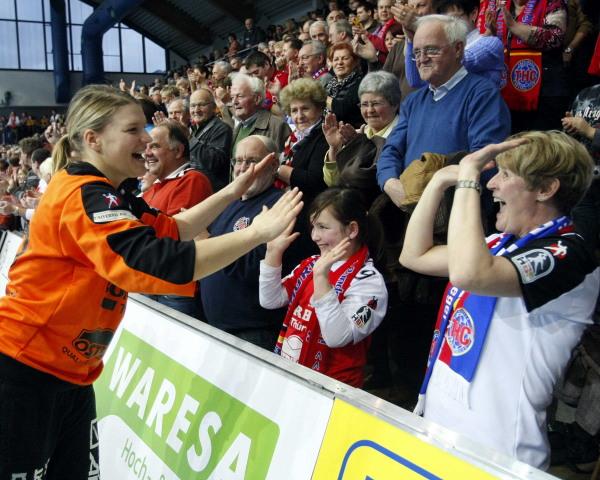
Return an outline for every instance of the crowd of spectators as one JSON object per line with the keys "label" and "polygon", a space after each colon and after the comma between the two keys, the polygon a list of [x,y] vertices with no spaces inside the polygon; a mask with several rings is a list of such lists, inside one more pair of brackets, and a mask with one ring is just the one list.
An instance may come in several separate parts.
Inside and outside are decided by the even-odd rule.
{"label": "crowd of spectators", "polygon": [[[305,207],[296,224],[292,247],[283,249],[283,273],[318,251],[309,206],[328,186],[359,190],[367,211],[381,223],[382,249],[370,253],[386,284],[387,313],[377,330],[369,329],[370,353],[365,388],[389,387],[388,396],[404,406],[414,404],[446,280],[412,272],[398,263],[407,224],[424,186],[417,187],[416,165],[446,165],[456,162],[456,154],[472,152],[526,130],[564,130],[584,144],[597,164],[600,159],[600,93],[599,78],[587,75],[600,25],[600,10],[593,0],[514,0],[500,3],[493,0],[378,0],[377,4],[358,0],[329,1],[326,8],[263,30],[250,18],[245,21],[243,35],[229,34],[226,46],[147,85],[120,83],[114,86],[128,92],[142,103],[152,141],[146,151],[147,175],[139,179],[141,194],[150,206],[173,213],[192,207],[268,154],[273,156],[272,168],[266,169],[253,189],[216,219],[206,235],[219,235],[248,226],[263,204],[272,205],[286,188],[297,187],[304,192]],[[156,299],[263,347],[274,347],[286,310],[265,310],[258,301],[260,262],[266,251],[263,245],[228,267],[203,280],[192,305],[177,298]],[[15,112],[0,119],[0,194],[10,207],[0,219],[3,228],[24,229],[49,178],[41,166],[61,133],[62,118],[55,111],[38,119]],[[600,226],[599,167],[583,202],[572,211],[576,226],[592,250],[598,250]],[[485,234],[493,234],[496,207],[489,192],[480,198]],[[434,227],[434,238],[446,239],[449,212],[442,207]],[[352,312],[347,315],[355,330],[370,319]],[[366,341],[365,335],[354,333],[344,345]],[[497,173],[493,169],[483,173],[483,181]],[[305,364],[319,371],[314,361]]]}

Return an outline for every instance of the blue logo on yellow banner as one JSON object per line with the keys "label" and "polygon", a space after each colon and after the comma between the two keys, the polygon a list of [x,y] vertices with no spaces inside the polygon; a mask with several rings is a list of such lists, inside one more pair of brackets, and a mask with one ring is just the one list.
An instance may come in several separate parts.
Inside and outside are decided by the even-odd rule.
{"label": "blue logo on yellow banner", "polygon": [[[407,478],[406,474],[412,472],[411,478],[423,478],[431,480],[441,480],[441,478],[435,475],[394,452],[371,440],[360,440],[351,445],[344,457],[337,480],[363,479],[366,480],[374,480],[382,477],[383,471],[386,478]],[[390,475],[393,472],[397,473]]]}

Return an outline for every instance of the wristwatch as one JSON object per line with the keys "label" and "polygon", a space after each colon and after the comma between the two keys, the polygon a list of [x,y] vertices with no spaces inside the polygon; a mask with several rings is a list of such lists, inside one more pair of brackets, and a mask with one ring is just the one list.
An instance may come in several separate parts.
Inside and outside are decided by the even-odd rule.
{"label": "wristwatch", "polygon": [[565,51],[563,52],[568,54],[572,53],[573,49],[571,47],[567,47],[563,50]]}

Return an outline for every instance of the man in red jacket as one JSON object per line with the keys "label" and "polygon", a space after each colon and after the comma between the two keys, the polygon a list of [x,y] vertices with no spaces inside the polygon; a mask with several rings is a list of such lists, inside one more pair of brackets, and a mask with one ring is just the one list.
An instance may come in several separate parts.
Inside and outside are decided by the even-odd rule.
{"label": "man in red jacket", "polygon": [[[149,173],[156,175],[157,179],[153,185],[142,194],[144,200],[151,206],[171,216],[190,208],[203,200],[212,194],[212,189],[209,179],[202,173],[192,168],[189,162],[189,146],[187,130],[177,121],[169,120],[154,128],[150,133],[152,140],[146,147],[145,156]],[[197,318],[201,318],[199,292],[193,298],[171,295],[162,295],[151,297],[160,303]]]}
{"label": "man in red jacket", "polygon": [[189,161],[189,145],[187,132],[178,122],[171,120],[163,123],[153,129],[150,133],[152,140],[146,147],[145,156],[149,173],[156,175],[157,179],[153,185],[143,193],[143,197],[149,205],[171,216],[195,205],[212,194],[212,190],[210,182],[206,176],[191,167]]}

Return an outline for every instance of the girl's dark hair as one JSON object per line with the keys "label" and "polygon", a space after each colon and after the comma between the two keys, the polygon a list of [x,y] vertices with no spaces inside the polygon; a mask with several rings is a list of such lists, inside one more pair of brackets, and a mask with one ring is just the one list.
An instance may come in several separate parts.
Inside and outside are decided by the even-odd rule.
{"label": "girl's dark hair", "polygon": [[362,244],[366,244],[369,249],[371,257],[375,260],[380,259],[382,252],[382,228],[380,222],[373,215],[369,215],[364,198],[358,189],[342,187],[332,187],[320,193],[311,203],[308,212],[308,218],[310,222],[328,207],[331,213],[338,221],[344,225],[348,225],[353,221],[357,222],[359,228],[357,239]]}

